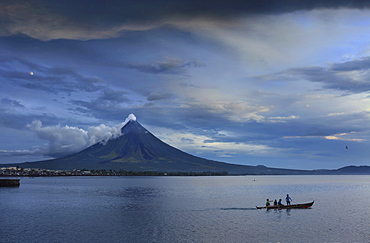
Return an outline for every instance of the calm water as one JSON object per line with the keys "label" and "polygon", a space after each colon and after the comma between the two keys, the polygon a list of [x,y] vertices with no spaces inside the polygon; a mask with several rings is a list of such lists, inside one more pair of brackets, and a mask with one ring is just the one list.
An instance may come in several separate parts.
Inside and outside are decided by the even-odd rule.
{"label": "calm water", "polygon": [[[0,242],[370,242],[370,176],[233,176],[231,177],[63,177],[41,178],[22,178],[20,188],[0,188]],[[264,204],[266,198],[275,199],[283,198],[286,193],[290,193],[294,204],[315,200],[314,206],[310,209],[274,210],[256,210],[255,206]]]}

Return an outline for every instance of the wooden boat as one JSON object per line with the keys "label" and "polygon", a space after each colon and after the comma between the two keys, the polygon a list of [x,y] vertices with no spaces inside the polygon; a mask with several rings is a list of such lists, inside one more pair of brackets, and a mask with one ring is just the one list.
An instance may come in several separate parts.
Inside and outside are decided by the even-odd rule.
{"label": "wooden boat", "polygon": [[261,207],[256,206],[257,209],[283,209],[300,208],[310,208],[314,203],[314,201],[312,201],[312,202],[300,204],[283,205],[279,205],[275,206],[274,205]]}
{"label": "wooden boat", "polygon": [[20,179],[0,179],[0,187],[19,187],[20,185]]}

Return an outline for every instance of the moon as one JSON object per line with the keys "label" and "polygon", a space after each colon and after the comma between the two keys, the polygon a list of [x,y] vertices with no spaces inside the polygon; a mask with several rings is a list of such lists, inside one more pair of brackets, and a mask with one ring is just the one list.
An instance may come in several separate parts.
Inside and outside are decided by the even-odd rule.
{"label": "moon", "polygon": [[33,74],[34,76],[34,72],[31,71],[31,72],[28,73],[32,76]]}

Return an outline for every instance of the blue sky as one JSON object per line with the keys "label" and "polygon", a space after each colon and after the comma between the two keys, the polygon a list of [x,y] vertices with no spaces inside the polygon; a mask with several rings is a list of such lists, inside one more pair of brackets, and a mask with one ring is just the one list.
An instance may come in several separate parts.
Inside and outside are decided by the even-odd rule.
{"label": "blue sky", "polygon": [[193,0],[127,1],[110,0],[106,1],[53,1],[41,0],[21,1],[0,1],[0,134],[0,163],[35,161],[64,156],[81,150],[100,140],[115,136],[130,114],[134,114],[139,122],[163,141],[186,152],[209,159],[238,164],[304,169],[332,169],[350,165],[370,165],[370,5],[361,1],[244,1],[197,1]]}

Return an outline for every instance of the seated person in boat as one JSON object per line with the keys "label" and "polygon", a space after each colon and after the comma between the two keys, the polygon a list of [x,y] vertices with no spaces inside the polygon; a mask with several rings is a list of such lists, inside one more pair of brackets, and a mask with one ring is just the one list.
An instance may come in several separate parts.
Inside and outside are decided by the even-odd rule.
{"label": "seated person in boat", "polygon": [[269,206],[270,206],[270,202],[273,202],[268,199],[266,199],[266,207]]}
{"label": "seated person in boat", "polygon": [[282,202],[282,198],[281,200],[280,198],[277,204],[279,206],[283,206]]}
{"label": "seated person in boat", "polygon": [[274,202],[274,206],[277,206],[278,204],[277,200],[275,198]]}

